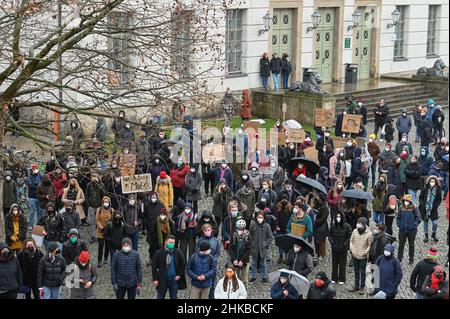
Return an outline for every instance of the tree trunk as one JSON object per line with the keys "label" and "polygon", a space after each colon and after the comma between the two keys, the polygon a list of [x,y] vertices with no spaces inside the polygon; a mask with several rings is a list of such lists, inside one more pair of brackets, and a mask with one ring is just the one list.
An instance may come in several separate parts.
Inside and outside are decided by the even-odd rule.
{"label": "tree trunk", "polygon": [[[0,156],[0,242],[5,242],[5,225],[3,207],[3,191],[4,173],[4,169],[3,165],[4,163],[3,156]],[[3,141],[5,129],[6,121],[6,117],[5,110],[1,109],[0,110],[0,146],[3,146]],[[4,150],[0,150],[1,153]]]}

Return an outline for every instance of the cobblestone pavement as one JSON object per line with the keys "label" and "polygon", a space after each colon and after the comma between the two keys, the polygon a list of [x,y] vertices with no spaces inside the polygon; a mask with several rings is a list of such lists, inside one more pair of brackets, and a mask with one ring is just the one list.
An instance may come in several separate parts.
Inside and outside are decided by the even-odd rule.
{"label": "cobblestone pavement", "polygon": [[[431,243],[423,244],[423,229],[421,223],[416,237],[415,258],[414,262],[415,264],[422,259],[429,247],[433,245],[437,246],[440,253],[439,262],[444,265],[447,260],[447,253],[448,249],[446,231],[447,233],[448,223],[445,216],[445,202],[443,201],[439,208],[439,224],[437,236],[439,240],[438,244]],[[145,263],[148,259],[147,245],[144,238],[140,238],[139,249],[144,268],[143,276],[144,280],[143,285],[143,289],[139,298],[147,299],[152,298],[156,298],[156,291],[152,284],[151,271],[151,267],[145,267]],[[115,298],[110,281],[110,265],[99,268],[99,279],[95,287],[97,297],[106,299]],[[402,282],[399,288],[398,299],[410,299],[414,298],[414,294],[409,288],[409,281],[410,275],[414,266],[408,265],[407,250],[405,246],[405,257],[402,263],[402,267],[404,275]],[[367,295],[361,296],[357,293],[350,293],[346,291],[352,287],[354,278],[353,273],[353,268],[347,268],[347,282],[343,285],[334,285],[339,299],[357,299],[372,298]],[[261,283],[261,279],[258,274],[257,281],[248,285],[248,293],[249,299],[266,299],[270,298],[270,285]],[[328,256],[322,260],[309,277],[310,281],[318,271],[325,271],[330,278],[331,276],[331,257],[330,248],[328,244]],[[270,250],[271,261],[269,267],[269,272],[279,269],[279,267],[276,263],[278,257],[276,248],[273,244]],[[199,211],[212,209],[212,198],[208,197],[199,202]],[[222,250],[218,267],[218,276],[223,276],[223,270],[227,260],[226,253]],[[94,261],[97,255],[97,244],[89,244],[89,248]],[[179,292],[179,298],[189,298],[190,284],[188,279],[188,289]],[[82,238],[88,238],[87,227],[82,227]],[[69,296],[68,289],[63,288],[62,297],[67,299]],[[414,154],[419,154],[419,145],[414,142]],[[373,124],[368,124],[368,133],[373,129]],[[397,236],[397,228],[394,221],[394,235]],[[444,111],[448,119],[448,108]]]}

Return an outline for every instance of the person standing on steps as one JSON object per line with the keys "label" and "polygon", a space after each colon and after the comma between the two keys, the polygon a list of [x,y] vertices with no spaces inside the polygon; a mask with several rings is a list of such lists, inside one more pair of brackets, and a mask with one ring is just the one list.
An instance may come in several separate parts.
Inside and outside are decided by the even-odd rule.
{"label": "person standing on steps", "polygon": [[272,74],[272,78],[274,86],[274,90],[276,93],[279,89],[280,75],[282,68],[282,61],[278,56],[276,53],[274,53],[271,60],[270,61],[270,70]]}
{"label": "person standing on steps", "polygon": [[283,84],[283,89],[289,89],[289,79],[290,75],[292,72],[292,66],[288,54],[284,53],[282,56],[282,61],[281,72]]}
{"label": "person standing on steps", "polygon": [[268,90],[269,86],[269,82],[268,81],[270,74],[270,61],[268,57],[268,54],[265,52],[260,60],[260,74],[262,81],[263,88],[266,90]]}
{"label": "person standing on steps", "polygon": [[379,138],[378,134],[379,130],[383,128],[383,127],[386,123],[386,119],[390,112],[388,107],[384,99],[381,99],[379,104],[373,111],[375,115],[375,128],[374,133],[376,134],[377,138]]}

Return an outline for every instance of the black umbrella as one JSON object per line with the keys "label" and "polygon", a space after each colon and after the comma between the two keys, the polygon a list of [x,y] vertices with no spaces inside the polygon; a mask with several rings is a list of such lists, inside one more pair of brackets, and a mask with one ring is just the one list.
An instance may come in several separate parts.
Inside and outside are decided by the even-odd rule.
{"label": "black umbrella", "polygon": [[285,234],[281,235],[275,236],[275,242],[276,246],[285,251],[290,251],[288,250],[292,249],[294,244],[299,246],[306,250],[312,255],[314,254],[314,248],[306,241],[302,237],[292,234]]}
{"label": "black umbrella", "polygon": [[325,188],[322,184],[315,180],[310,178],[305,177],[300,175],[300,176],[297,177],[296,181],[303,186],[307,188],[314,189],[315,189],[321,192],[326,195],[327,193],[327,192]]}
{"label": "black umbrella", "polygon": [[351,189],[347,190],[344,190],[341,195],[342,197],[358,199],[363,200],[373,200],[373,196],[369,193],[358,189]]}
{"label": "black umbrella", "polygon": [[293,174],[292,173],[298,165],[298,163],[301,163],[305,165],[308,173],[314,176],[319,173],[319,169],[320,169],[319,165],[315,162],[314,161],[304,157],[295,157],[290,160],[287,164],[287,171],[289,176]]}

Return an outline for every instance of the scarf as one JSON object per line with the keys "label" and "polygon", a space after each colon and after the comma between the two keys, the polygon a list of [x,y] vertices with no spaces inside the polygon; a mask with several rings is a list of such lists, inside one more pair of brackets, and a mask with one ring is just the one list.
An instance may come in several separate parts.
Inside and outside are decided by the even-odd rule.
{"label": "scarf", "polygon": [[184,232],[188,229],[186,228],[194,228],[197,226],[197,222],[195,218],[195,216],[191,211],[191,213],[187,215],[183,212],[181,215],[179,226],[178,228],[183,232]]}
{"label": "scarf", "polygon": [[341,161],[339,158],[336,163],[335,171],[335,175],[338,176],[340,175],[341,171]]}
{"label": "scarf", "polygon": [[158,216],[157,221],[157,231],[158,241],[159,247],[162,247],[165,239],[167,236],[171,234],[168,219],[166,218],[163,222]]}
{"label": "scarf", "polygon": [[432,187],[434,188],[428,189],[427,196],[427,198],[425,206],[426,210],[426,219],[428,219],[430,215],[436,195],[437,192],[436,187]]}
{"label": "scarf", "polygon": [[435,274],[433,271],[431,278],[431,288],[438,290],[439,288],[439,284],[443,281],[444,277],[443,275],[440,279],[436,278]]}

